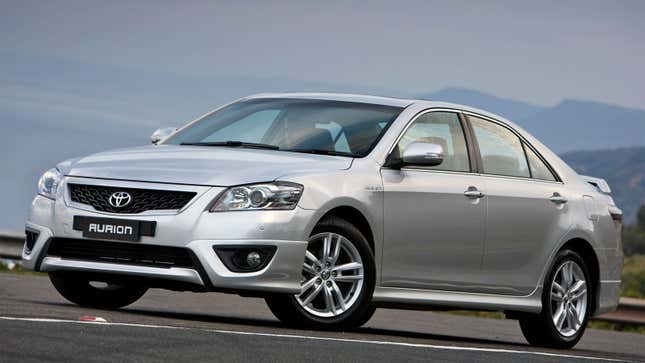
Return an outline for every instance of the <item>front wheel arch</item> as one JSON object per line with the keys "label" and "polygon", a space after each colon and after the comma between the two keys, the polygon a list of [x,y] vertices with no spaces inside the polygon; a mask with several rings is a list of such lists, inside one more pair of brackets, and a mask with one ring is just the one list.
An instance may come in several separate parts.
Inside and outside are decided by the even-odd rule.
{"label": "front wheel arch", "polygon": [[364,214],[357,209],[351,206],[340,206],[332,208],[328,211],[317,220],[315,224],[316,225],[327,219],[334,218],[338,218],[346,221],[356,227],[363,235],[366,239],[373,253],[375,252],[374,237],[373,230],[370,223]]}
{"label": "front wheel arch", "polygon": [[[298,300],[297,295],[280,294],[267,296],[265,299],[272,313],[285,324],[296,327],[329,330],[351,330],[364,324],[370,319],[375,310],[375,305],[371,302],[376,280],[374,255],[364,235],[349,221],[334,216],[322,219],[312,231],[312,236],[328,233],[336,233],[348,239],[350,243],[354,245],[356,251],[360,254],[363,265],[363,277],[364,281],[358,293],[357,300],[343,312],[337,315],[327,316],[318,316],[314,313],[310,313]],[[317,283],[318,284],[328,279],[334,280],[328,276],[320,274]],[[319,274],[321,269],[317,269]],[[329,284],[328,280],[325,284]]]}

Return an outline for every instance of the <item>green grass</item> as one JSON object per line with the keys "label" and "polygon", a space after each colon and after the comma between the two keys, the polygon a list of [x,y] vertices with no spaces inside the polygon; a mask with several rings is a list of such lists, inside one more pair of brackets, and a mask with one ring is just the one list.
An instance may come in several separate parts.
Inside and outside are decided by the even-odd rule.
{"label": "green grass", "polygon": [[645,299],[645,255],[633,255],[625,258],[622,275],[621,294],[624,297],[628,297]]}
{"label": "green grass", "polygon": [[37,272],[23,268],[20,264],[16,263],[10,270],[8,262],[3,260],[1,261],[0,262],[0,273],[7,273],[26,274],[41,275],[45,275],[45,273]]}
{"label": "green grass", "polygon": [[603,321],[595,320],[590,321],[588,326],[589,328],[615,331],[626,332],[632,333],[645,334],[645,326],[641,326],[634,324],[630,324],[614,323]]}

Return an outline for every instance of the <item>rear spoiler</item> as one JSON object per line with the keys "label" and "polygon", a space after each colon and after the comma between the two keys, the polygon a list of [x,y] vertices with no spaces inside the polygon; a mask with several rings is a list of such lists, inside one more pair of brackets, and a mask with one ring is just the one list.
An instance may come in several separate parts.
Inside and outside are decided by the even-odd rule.
{"label": "rear spoiler", "polygon": [[614,221],[621,222],[622,224],[623,218],[623,214],[622,210],[615,205],[613,199],[608,195],[612,192],[608,184],[605,179],[581,175],[582,178],[588,183],[595,187],[599,191],[607,196],[610,200],[609,205],[609,213]]}
{"label": "rear spoiler", "polygon": [[582,178],[588,183],[595,187],[601,192],[607,194],[611,194],[611,189],[605,179],[599,178],[597,178],[589,176],[581,175]]}

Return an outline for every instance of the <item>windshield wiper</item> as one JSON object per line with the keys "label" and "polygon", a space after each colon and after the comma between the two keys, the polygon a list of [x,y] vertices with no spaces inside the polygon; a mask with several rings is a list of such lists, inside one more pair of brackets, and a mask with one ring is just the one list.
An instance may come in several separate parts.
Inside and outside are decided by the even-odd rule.
{"label": "windshield wiper", "polygon": [[279,150],[279,146],[275,145],[259,143],[246,142],[229,140],[230,141],[205,142],[184,142],[179,145],[194,146],[212,146],[237,147],[260,148],[266,149]]}
{"label": "windshield wiper", "polygon": [[315,154],[337,156],[357,157],[353,153],[330,150],[322,149],[280,149],[280,147],[276,145],[229,140],[230,141],[204,142],[184,142],[179,145],[192,146],[212,146],[217,147],[221,146],[226,147],[236,147],[259,148],[294,152]]}
{"label": "windshield wiper", "polygon": [[325,155],[339,156],[356,157],[353,153],[330,150],[320,149],[282,149],[282,151],[286,151],[303,153],[307,153]]}

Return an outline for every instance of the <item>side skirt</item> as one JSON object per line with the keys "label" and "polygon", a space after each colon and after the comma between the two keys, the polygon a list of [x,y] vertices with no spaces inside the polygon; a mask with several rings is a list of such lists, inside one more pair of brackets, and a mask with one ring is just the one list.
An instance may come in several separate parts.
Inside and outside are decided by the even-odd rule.
{"label": "side skirt", "polygon": [[410,308],[418,310],[438,308],[443,309],[458,309],[504,311],[538,313],[542,310],[541,297],[542,287],[536,288],[531,294],[524,296],[515,296],[473,293],[446,291],[385,287],[376,287],[373,296],[373,301],[378,307]]}

